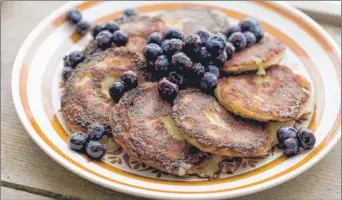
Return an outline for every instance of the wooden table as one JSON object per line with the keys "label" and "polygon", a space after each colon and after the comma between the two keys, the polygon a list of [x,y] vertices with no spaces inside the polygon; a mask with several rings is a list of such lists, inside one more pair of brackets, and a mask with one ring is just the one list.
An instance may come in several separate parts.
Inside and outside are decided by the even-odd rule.
{"label": "wooden table", "polygon": [[[46,16],[65,2],[5,2],[1,1],[1,23],[2,27],[1,38],[1,199],[78,199],[142,199],[135,197],[129,196],[103,188],[88,181],[70,172],[58,164],[44,153],[31,139],[20,122],[15,110],[12,99],[11,90],[11,79],[12,67],[17,53],[24,40],[32,29]],[[276,199],[280,200],[291,199],[317,199],[336,200],[341,198],[341,143],[339,142],[325,158],[312,168],[301,175],[283,184],[259,193],[244,197],[241,199]],[[327,24],[321,23],[324,28],[329,32],[341,47],[341,27]]]}

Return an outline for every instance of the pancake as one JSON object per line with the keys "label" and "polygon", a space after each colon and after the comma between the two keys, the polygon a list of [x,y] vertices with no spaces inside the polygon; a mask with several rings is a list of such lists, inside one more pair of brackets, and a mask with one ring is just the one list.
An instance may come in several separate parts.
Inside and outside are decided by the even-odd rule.
{"label": "pancake", "polygon": [[213,177],[219,170],[218,165],[221,160],[221,156],[217,156],[202,152],[190,145],[184,138],[175,125],[171,115],[172,109],[172,105],[161,99],[158,92],[158,83],[145,83],[126,93],[114,107],[110,116],[110,123],[112,127],[113,137],[117,143],[121,145],[126,153],[134,160],[141,162],[165,172],[179,176],[183,176],[195,174],[201,177]]}
{"label": "pancake", "polygon": [[169,10],[158,16],[165,22],[167,26],[179,29],[179,30],[183,31],[184,35],[187,36],[191,34],[195,33],[200,30],[206,30],[215,33],[221,32],[224,29],[229,25],[227,17],[221,12],[217,10],[208,9],[202,8],[186,8],[182,9]]}
{"label": "pancake", "polygon": [[268,69],[265,76],[253,74],[227,77],[219,80],[215,93],[218,100],[226,109],[245,118],[266,122],[267,121],[284,121],[295,120],[300,117],[308,104],[310,99],[311,90],[310,83],[304,78],[295,74],[287,67],[280,65],[275,65]]}
{"label": "pancake", "polygon": [[[74,132],[78,131],[87,133],[87,126],[93,123],[100,123],[109,126],[108,119],[110,111],[115,103],[108,93],[109,86],[114,82],[119,80],[122,73],[127,70],[136,70],[140,62],[139,56],[135,53],[133,53],[124,48],[118,48],[114,50],[111,49],[93,54],[90,58],[88,58],[79,65],[65,83],[65,87],[62,93],[61,100],[61,112],[65,121],[67,126]],[[141,83],[144,79],[140,77],[138,81]]]}
{"label": "pancake", "polygon": [[183,134],[188,142],[204,152],[208,152],[219,155],[235,157],[254,157],[267,155],[272,143],[272,136],[266,130],[265,124],[248,121],[244,120],[232,115],[226,111],[226,109],[219,104],[214,97],[203,93],[196,89],[189,89],[187,90],[183,90],[179,93],[172,110],[172,115],[176,125]]}
{"label": "pancake", "polygon": [[270,34],[266,32],[264,36],[258,43],[239,52],[236,52],[231,59],[226,61],[222,70],[227,73],[231,73],[235,74],[244,72],[253,71],[259,70],[259,73],[264,73],[264,70],[273,65],[277,64],[281,61],[285,54],[286,49],[285,45],[281,43],[281,41],[277,39]]}
{"label": "pancake", "polygon": [[[121,30],[127,33],[129,37],[129,40],[126,46],[130,51],[138,53],[139,55],[143,55],[143,49],[146,44],[146,39],[147,41],[148,36],[154,32],[162,32],[162,33],[166,32],[167,28],[164,22],[160,19],[156,17],[153,17],[137,15],[138,16],[133,16],[121,19],[116,21],[120,26],[120,30]],[[86,55],[90,55],[93,53],[103,51],[98,48],[95,40],[91,40],[86,47],[84,51]],[[114,43],[112,47],[115,47]]]}

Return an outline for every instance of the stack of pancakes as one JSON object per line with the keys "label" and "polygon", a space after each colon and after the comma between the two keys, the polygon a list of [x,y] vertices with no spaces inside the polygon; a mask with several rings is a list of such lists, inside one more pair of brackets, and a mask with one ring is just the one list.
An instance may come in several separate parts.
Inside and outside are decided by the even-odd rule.
{"label": "stack of pancakes", "polygon": [[[286,66],[278,65],[285,53],[286,48],[279,40],[268,34],[257,44],[235,54],[221,69],[225,77],[220,78],[215,93],[215,97],[205,94],[194,88],[181,90],[173,105],[162,100],[158,94],[157,83],[147,82],[144,72],[144,62],[141,54],[147,38],[154,31],[165,32],[169,26],[173,26],[183,30],[186,35],[205,29],[213,32],[219,32],[228,26],[228,21],[219,11],[215,11],[197,8],[191,9],[180,9],[166,12],[157,17],[139,16],[134,16],[119,22],[122,30],[128,32],[130,38],[127,46],[119,48],[114,47],[104,51],[97,50],[95,42],[91,41],[85,50],[88,58],[80,64],[68,80],[65,85],[61,100],[61,110],[66,123],[72,131],[78,131],[87,132],[87,126],[94,123],[110,124],[114,139],[132,159],[146,164],[168,173],[180,176],[196,174],[201,177],[212,177],[219,172],[219,163],[228,157],[255,157],[267,155],[273,143],[272,130],[270,126],[271,122],[282,122],[287,123],[297,119],[302,115],[309,102],[311,91],[311,85],[302,77],[295,74]],[[108,94],[108,88],[110,84],[120,79],[120,74],[127,70],[135,70],[139,76],[139,86],[125,93],[119,102],[113,102]],[[192,16],[203,16],[198,18]]]}

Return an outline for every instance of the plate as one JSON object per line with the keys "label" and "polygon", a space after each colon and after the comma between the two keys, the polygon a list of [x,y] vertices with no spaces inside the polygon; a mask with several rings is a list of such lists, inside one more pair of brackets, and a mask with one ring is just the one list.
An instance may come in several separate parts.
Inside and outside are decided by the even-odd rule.
{"label": "plate", "polygon": [[[269,188],[284,182],[300,174],[322,159],[339,140],[341,135],[340,113],[341,73],[341,55],[340,50],[325,31],[311,19],[299,11],[282,3],[276,2],[203,2],[199,3],[187,2],[119,2],[74,2],[68,3],[55,11],[46,18],[32,31],[23,44],[16,58],[12,76],[12,85],[13,99],[16,109],[21,120],[31,137],[47,154],[69,170],[95,183],[114,190],[132,195],[154,198],[171,199],[218,199],[235,197],[249,194]],[[63,124],[63,120],[59,117],[61,72],[63,67],[62,58],[68,52],[78,49],[83,49],[91,38],[89,34],[81,39],[74,32],[75,28],[65,22],[65,12],[72,7],[81,10],[84,18],[94,23],[103,23],[111,20],[121,15],[123,10],[127,8],[136,7],[140,14],[153,15],[168,10],[186,7],[204,7],[219,10],[227,16],[232,24],[248,16],[258,19],[266,31],[271,33],[287,45],[287,56],[282,62],[290,67],[296,72],[308,78],[312,83],[316,108],[309,125],[315,132],[317,143],[314,149],[291,158],[284,157],[277,149],[270,155],[262,159],[234,159],[225,164],[226,173],[219,179],[209,181],[195,177],[180,178],[166,174],[140,163],[131,160],[120,148],[107,154],[104,161],[98,162],[90,161],[84,156],[70,150],[67,145],[68,131]]]}

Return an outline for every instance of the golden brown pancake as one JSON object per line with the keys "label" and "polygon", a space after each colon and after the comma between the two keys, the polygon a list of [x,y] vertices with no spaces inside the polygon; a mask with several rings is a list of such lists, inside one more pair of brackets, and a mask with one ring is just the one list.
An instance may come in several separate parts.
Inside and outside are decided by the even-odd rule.
{"label": "golden brown pancake", "polygon": [[191,34],[195,33],[200,30],[206,30],[215,33],[221,32],[224,29],[229,25],[227,18],[224,14],[217,10],[208,9],[202,8],[186,8],[182,9],[169,10],[158,16],[165,22],[167,26],[179,29],[179,30],[183,31],[184,35],[187,36]]}
{"label": "golden brown pancake", "polygon": [[217,99],[225,108],[234,113],[243,117],[259,121],[285,121],[294,120],[301,116],[302,112],[309,102],[311,90],[310,83],[304,78],[295,74],[287,67],[279,65],[276,65],[266,70],[266,75],[263,76],[254,74],[226,77],[219,80],[215,93]]}
{"label": "golden brown pancake", "polygon": [[[164,33],[167,29],[165,23],[160,19],[156,17],[143,16],[137,15],[138,16],[133,16],[125,18],[122,20],[116,20],[120,26],[120,30],[121,30],[128,34],[129,38],[128,42],[126,46],[130,51],[135,52],[142,56],[143,52],[143,49],[146,44],[146,39],[147,41],[148,36],[154,32],[160,32]],[[95,40],[91,40],[84,50],[86,56],[90,55],[93,53],[103,51],[97,47]],[[112,47],[115,47],[114,43]]]}
{"label": "golden brown pancake", "polygon": [[[118,48],[116,50],[111,49],[93,54],[90,58],[88,58],[78,66],[68,80],[66,81],[64,90],[61,97],[61,112],[68,127],[74,132],[79,131],[87,133],[87,126],[93,123],[100,123],[108,126],[108,117],[111,110],[115,103],[108,93],[109,86],[114,82],[119,80],[122,73],[127,70],[136,70],[140,62],[139,56],[135,53],[133,53],[124,48]],[[143,78],[139,78],[139,82],[143,82]]]}
{"label": "golden brown pancake", "polygon": [[221,156],[216,156],[202,152],[190,145],[184,138],[175,125],[171,115],[172,109],[172,105],[161,99],[158,93],[157,83],[144,83],[138,87],[124,94],[124,95],[111,111],[110,120],[115,141],[121,145],[126,153],[134,160],[144,163],[165,172],[179,176],[184,176],[194,174],[203,177],[211,177],[219,170],[218,165],[221,160]]}
{"label": "golden brown pancake", "polygon": [[272,136],[266,130],[265,124],[247,121],[236,117],[227,112],[226,109],[219,104],[214,97],[203,93],[196,89],[189,89],[187,90],[183,90],[179,93],[172,110],[172,116],[175,121],[175,124],[184,135],[187,141],[202,151],[225,156],[240,157],[253,157],[266,155],[271,146],[272,140]]}
{"label": "golden brown pancake", "polygon": [[281,61],[284,56],[286,49],[285,45],[281,43],[281,41],[277,39],[270,34],[265,32],[263,39],[256,44],[241,51],[236,53],[231,59],[226,61],[222,70],[227,73],[238,73],[258,70],[262,71],[273,65],[277,64]]}

